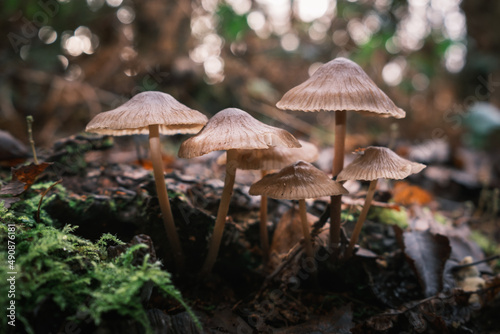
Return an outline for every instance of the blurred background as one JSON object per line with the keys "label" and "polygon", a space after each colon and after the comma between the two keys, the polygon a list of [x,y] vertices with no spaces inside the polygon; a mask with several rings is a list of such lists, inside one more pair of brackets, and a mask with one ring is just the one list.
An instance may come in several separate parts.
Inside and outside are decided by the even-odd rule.
{"label": "blurred background", "polygon": [[183,103],[210,116],[223,108],[238,107],[267,123],[286,128],[300,138],[308,139],[323,147],[329,146],[332,141],[333,112],[307,113],[279,111],[274,105],[286,91],[307,79],[321,64],[340,56],[354,59],[408,116],[401,120],[372,118],[352,113],[348,116],[348,149],[374,144],[396,146],[399,152],[420,161],[478,160],[472,156],[456,155],[463,148],[487,154],[489,170],[497,168],[500,121],[500,34],[500,2],[485,0],[239,0],[145,0],[2,0],[0,7],[0,30],[4,33],[0,43],[0,129],[5,130],[24,143],[28,143],[25,117],[33,114],[35,141],[38,147],[48,147],[56,140],[82,131],[89,120],[98,113],[117,107],[132,96],[144,90],[157,90],[169,93]]}

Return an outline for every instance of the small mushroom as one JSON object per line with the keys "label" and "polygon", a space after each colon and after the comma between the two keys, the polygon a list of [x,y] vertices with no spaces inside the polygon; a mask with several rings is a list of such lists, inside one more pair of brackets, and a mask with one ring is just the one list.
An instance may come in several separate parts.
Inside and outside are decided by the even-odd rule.
{"label": "small mushroom", "polygon": [[[274,147],[262,150],[236,150],[237,154],[236,158],[239,169],[248,170],[261,170],[262,178],[266,175],[268,171],[273,170],[280,169],[296,161],[301,160],[312,162],[318,159],[318,149],[314,144],[300,140],[298,142],[303,146],[299,148]],[[267,196],[261,195],[260,218],[260,235],[262,251],[263,251],[264,262],[267,262],[269,258],[269,242],[267,226]],[[225,153],[217,159],[217,164],[225,164],[227,157]]]}
{"label": "small mushroom", "polygon": [[300,143],[288,131],[267,125],[257,120],[244,111],[236,108],[228,108],[219,112],[211,118],[201,132],[182,143],[178,155],[182,158],[191,158],[200,156],[213,151],[223,150],[227,151],[226,173],[224,186],[211,241],[206,259],[201,270],[202,275],[211,272],[218,254],[230,201],[231,194],[234,184],[236,169],[238,167],[237,150],[263,150],[273,147],[300,147]]}
{"label": "small mushroom", "polygon": [[309,258],[314,258],[314,253],[313,251],[307,216],[305,199],[345,194],[349,192],[340,184],[330,179],[326,174],[309,163],[304,161],[298,161],[282,169],[278,173],[269,174],[252,185],[249,191],[250,195],[265,195],[272,198],[278,199],[299,200],[299,209],[304,237],[306,254]]}
{"label": "small mushroom", "polygon": [[338,181],[355,180],[361,180],[370,181],[370,183],[363,208],[357,221],[346,252],[346,258],[350,257],[357,241],[372,201],[378,179],[382,178],[398,180],[403,179],[412,174],[418,173],[426,167],[424,164],[413,162],[400,157],[389,148],[371,146],[363,150],[356,152],[358,155],[348,166],[344,168],[337,178]]}
{"label": "small mushroom", "polygon": [[[405,118],[405,112],[396,106],[388,96],[376,86],[360,66],[348,59],[339,57],[323,65],[306,81],[288,91],[276,105],[279,109],[294,110],[299,110],[307,112],[328,111],[335,111],[335,130],[334,157],[332,171],[332,177],[337,176],[343,168],[344,160],[346,125],[346,111],[353,111],[384,117]],[[331,200],[331,215],[330,242],[332,246],[337,247],[340,241],[340,234],[341,196],[333,196]]]}
{"label": "small mushroom", "polygon": [[171,135],[176,134],[193,134],[199,132],[208,121],[205,115],[182,104],[168,94],[154,91],[148,91],[137,94],[126,103],[115,109],[98,114],[90,121],[85,130],[87,132],[116,136],[140,134],[149,134],[149,142],[155,182],[160,206],[167,235],[173,252],[176,265],[180,271],[184,265],[183,254],[171,210],[164,178],[159,134]]}

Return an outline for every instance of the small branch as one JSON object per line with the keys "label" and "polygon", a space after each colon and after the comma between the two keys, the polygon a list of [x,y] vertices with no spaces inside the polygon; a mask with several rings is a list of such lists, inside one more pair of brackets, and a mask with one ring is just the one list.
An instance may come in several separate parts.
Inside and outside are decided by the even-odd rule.
{"label": "small branch", "polygon": [[487,258],[482,259],[474,262],[458,265],[453,266],[450,270],[453,272],[460,270],[460,269],[468,267],[477,265],[479,264],[488,262],[500,258],[500,255],[494,255]]}
{"label": "small branch", "polygon": [[33,117],[30,115],[26,117],[28,132],[29,141],[30,143],[33,154],[35,164],[38,165],[38,161],[36,153],[34,141],[33,137],[32,130]]}
{"label": "small branch", "polygon": [[500,287],[500,283],[486,288],[482,288],[472,291],[459,291],[454,294],[449,295],[445,296],[441,296],[440,294],[432,296],[426,298],[416,302],[412,302],[412,304],[408,305],[409,304],[403,305],[402,309],[397,311],[392,312],[388,312],[380,314],[379,316],[388,316],[401,315],[408,311],[412,310],[421,305],[434,299],[445,300],[458,296],[470,296],[476,294],[483,294],[496,289]]}
{"label": "small branch", "polygon": [[41,195],[41,197],[39,201],[37,210],[36,215],[36,222],[39,223],[40,221],[40,215],[41,205],[44,197],[53,187],[62,182],[62,179],[59,179],[59,180],[55,182],[44,191]]}

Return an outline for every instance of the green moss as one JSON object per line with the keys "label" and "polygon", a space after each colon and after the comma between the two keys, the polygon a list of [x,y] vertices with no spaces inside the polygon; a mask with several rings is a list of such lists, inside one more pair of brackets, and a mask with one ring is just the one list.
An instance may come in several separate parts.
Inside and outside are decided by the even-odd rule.
{"label": "green moss", "polygon": [[437,211],[434,215],[434,217],[435,221],[442,225],[447,225],[449,221],[447,217],[438,212]]}
{"label": "green moss", "polygon": [[[53,185],[54,183],[53,181],[49,181],[47,182],[42,182],[34,184],[30,187],[30,189],[35,190],[43,190],[47,189]],[[61,193],[65,193],[67,192],[65,187],[60,184],[55,184],[57,185],[53,186],[52,191],[56,190],[57,191]]]}
{"label": "green moss", "polygon": [[396,225],[404,229],[408,226],[408,218],[406,210],[404,207],[400,206],[400,209],[398,210],[387,208],[374,207],[370,208],[369,215],[371,219],[378,221],[384,224],[392,225]]}
{"label": "green moss", "polygon": [[[109,260],[106,249],[109,244],[125,244],[111,234],[104,234],[95,244],[72,233],[77,228],[68,225],[61,229],[43,224],[34,224],[31,217],[19,217],[15,211],[8,210],[0,203],[0,242],[7,244],[7,223],[16,225],[16,297],[16,314],[28,333],[34,333],[34,329],[31,325],[37,309],[45,306],[49,301],[60,310],[53,313],[53,321],[77,320],[75,314],[88,314],[95,325],[99,325],[106,313],[113,312],[136,321],[142,325],[146,332],[151,332],[145,309],[141,301],[141,290],[151,284],[157,287],[163,294],[176,300],[187,309],[195,321],[198,321],[182,298],[180,293],[172,284],[169,273],[161,269],[160,262],[150,263],[147,256],[140,266],[133,266],[134,252],[146,245],[135,245],[116,258]],[[0,261],[1,276],[9,271],[5,261]],[[0,291],[3,296],[7,295],[7,284],[1,284]],[[6,249],[0,249],[0,258],[7,258]],[[1,324],[6,326],[7,317],[2,317]],[[7,278],[1,277],[3,283]]]}
{"label": "green moss", "polygon": [[148,262],[148,256],[145,257],[143,264],[139,267],[132,266],[133,256],[133,252],[140,248],[148,247],[142,243],[129,248],[126,252],[116,259],[112,261],[103,263],[95,267],[91,274],[92,278],[98,282],[99,287],[90,292],[91,300],[82,310],[91,315],[97,325],[100,323],[103,315],[111,311],[115,311],[122,316],[131,317],[143,325],[145,329],[149,331],[149,325],[146,311],[142,305],[141,300],[141,290],[151,283],[158,287],[164,294],[173,298],[185,307],[195,320],[195,317],[187,305],[183,300],[180,293],[172,284],[169,274],[165,271],[161,270],[159,261],[153,264]]}
{"label": "green moss", "polygon": [[471,239],[478,244],[479,247],[488,255],[492,255],[500,251],[500,247],[493,241],[489,238],[479,231],[475,230],[473,230],[470,235]]}
{"label": "green moss", "polygon": [[345,222],[356,222],[356,217],[349,211],[342,211],[341,214],[341,220]]}

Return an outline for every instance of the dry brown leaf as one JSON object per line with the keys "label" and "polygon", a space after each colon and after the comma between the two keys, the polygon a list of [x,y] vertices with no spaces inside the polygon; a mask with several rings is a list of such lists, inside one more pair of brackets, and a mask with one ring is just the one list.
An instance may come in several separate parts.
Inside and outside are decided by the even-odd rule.
{"label": "dry brown leaf", "polygon": [[[274,233],[271,245],[270,252],[271,255],[270,266],[273,267],[273,263],[277,265],[281,262],[281,256],[288,253],[296,243],[300,241],[303,237],[299,210],[293,207],[284,214],[278,223]],[[307,213],[308,223],[312,226],[317,219],[314,215]]]}
{"label": "dry brown leaf", "polygon": [[12,174],[12,178],[10,182],[3,187],[0,191],[0,195],[7,195],[18,196],[30,187],[34,183],[37,178],[48,166],[52,165],[52,163],[47,162],[43,162],[39,164],[32,164],[16,168],[12,168],[11,172]]}

